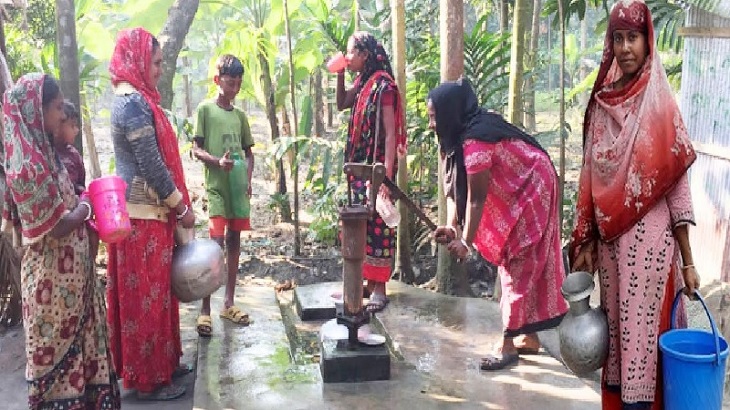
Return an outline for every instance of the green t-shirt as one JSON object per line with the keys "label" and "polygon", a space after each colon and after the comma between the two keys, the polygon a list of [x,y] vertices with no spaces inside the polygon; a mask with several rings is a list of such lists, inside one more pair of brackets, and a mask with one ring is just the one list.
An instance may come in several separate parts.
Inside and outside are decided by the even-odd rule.
{"label": "green t-shirt", "polygon": [[[204,138],[203,149],[212,155],[219,157],[223,156],[227,150],[232,153],[239,153],[244,160],[244,165],[247,164],[243,150],[254,145],[248,121],[244,112],[236,107],[229,111],[219,107],[214,100],[208,100],[201,103],[197,109],[197,117],[195,129],[195,136]],[[229,180],[229,173],[221,169],[205,167],[205,178],[208,201],[209,216],[220,216],[228,218],[233,218]],[[248,205],[248,195],[241,199]]]}

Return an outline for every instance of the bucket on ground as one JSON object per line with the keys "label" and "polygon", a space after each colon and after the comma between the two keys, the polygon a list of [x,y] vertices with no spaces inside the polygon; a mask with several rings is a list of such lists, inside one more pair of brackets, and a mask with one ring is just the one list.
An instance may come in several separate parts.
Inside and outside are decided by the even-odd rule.
{"label": "bucket on ground", "polygon": [[[720,334],[714,320],[699,292],[695,292],[709,318],[711,331],[699,329],[671,329],[660,336],[659,345],[662,355],[664,394],[665,410],[721,410],[722,405],[725,371],[728,353],[728,343]],[[683,291],[680,291],[675,298],[671,314],[671,322],[674,327],[676,309]]]}
{"label": "bucket on ground", "polygon": [[126,238],[131,232],[131,223],[127,209],[125,196],[126,192],[126,184],[124,180],[117,176],[107,176],[93,180],[89,185],[88,191],[94,211],[96,227],[98,231],[100,239],[107,243],[116,243]]}

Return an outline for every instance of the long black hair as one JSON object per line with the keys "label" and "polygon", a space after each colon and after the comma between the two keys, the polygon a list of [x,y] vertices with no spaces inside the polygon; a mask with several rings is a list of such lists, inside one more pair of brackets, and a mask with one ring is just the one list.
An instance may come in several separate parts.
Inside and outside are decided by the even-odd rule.
{"label": "long black hair", "polygon": [[43,79],[42,90],[42,107],[46,108],[61,92],[59,83],[53,76],[46,74]]}
{"label": "long black hair", "polygon": [[354,48],[361,52],[366,51],[368,55],[365,61],[364,66],[360,74],[360,81],[359,85],[361,88],[374,72],[381,70],[385,71],[393,78],[392,68],[390,62],[389,57],[381,43],[377,41],[375,37],[368,32],[362,31],[353,33],[352,38],[354,42]]}

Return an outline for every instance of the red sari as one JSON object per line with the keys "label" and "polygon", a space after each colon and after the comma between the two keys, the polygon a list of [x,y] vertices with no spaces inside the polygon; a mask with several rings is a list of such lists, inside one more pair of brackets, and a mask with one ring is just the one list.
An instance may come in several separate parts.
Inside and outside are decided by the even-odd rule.
{"label": "red sari", "polygon": [[[132,219],[132,235],[124,241],[109,248],[107,300],[111,348],[115,367],[122,378],[126,388],[134,388],[141,392],[150,392],[160,386],[169,384],[182,354],[179,326],[178,302],[171,290],[170,277],[176,220],[174,212],[170,212],[170,217],[168,222]],[[145,99],[153,113],[156,136],[161,157],[167,166],[177,188],[182,194],[185,204],[189,202],[176,136],[159,103],[160,96],[156,88],[147,82],[153,49],[151,34],[139,28],[120,32],[110,66],[113,85],[127,83],[136,89]]]}

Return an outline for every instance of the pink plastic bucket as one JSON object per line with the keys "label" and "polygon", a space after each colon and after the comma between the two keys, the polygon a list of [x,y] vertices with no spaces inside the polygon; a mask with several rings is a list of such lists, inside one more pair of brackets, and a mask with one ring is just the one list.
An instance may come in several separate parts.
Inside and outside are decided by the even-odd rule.
{"label": "pink plastic bucket", "polygon": [[106,243],[116,243],[126,238],[131,232],[131,224],[126,206],[125,194],[126,192],[126,184],[124,180],[117,176],[109,176],[96,179],[91,182],[88,189],[95,216],[96,227],[99,234],[99,238]]}

